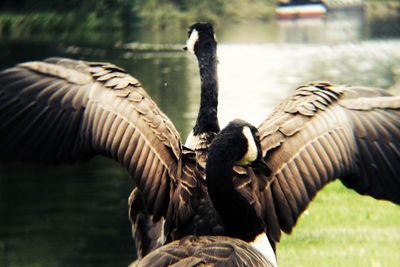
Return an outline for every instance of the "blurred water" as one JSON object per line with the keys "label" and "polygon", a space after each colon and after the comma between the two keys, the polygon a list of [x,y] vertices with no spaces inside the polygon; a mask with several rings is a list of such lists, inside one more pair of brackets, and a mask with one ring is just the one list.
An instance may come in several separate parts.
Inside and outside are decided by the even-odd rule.
{"label": "blurred water", "polygon": [[[219,117],[222,125],[235,118],[243,118],[257,125],[267,116],[278,102],[284,98],[297,86],[312,80],[328,80],[332,82],[388,88],[400,80],[400,31],[397,24],[373,23],[366,21],[360,10],[349,14],[335,13],[324,19],[275,22],[252,25],[248,24],[220,27],[217,33],[218,41],[220,95]],[[125,171],[116,164],[105,159],[96,159],[90,162],[66,166],[39,166],[22,164],[0,165],[0,266],[123,266],[136,257],[131,239],[130,226],[127,217],[127,198],[133,185]],[[131,74],[138,78],[163,111],[169,116],[185,139],[197,115],[199,100],[199,80],[197,66],[193,56],[183,52],[160,53],[115,51],[93,48],[71,54],[71,50],[61,50],[53,44],[34,46],[28,42],[17,43],[0,43],[2,51],[0,67],[9,66],[17,62],[54,56],[65,56],[88,60],[109,61],[126,68]],[[139,41],[162,42],[174,40],[183,44],[186,32],[176,36],[143,34]],[[393,28],[391,35],[376,35],[376,25]]]}
{"label": "blurred water", "polygon": [[365,41],[357,43],[339,44],[335,45],[325,44],[314,44],[310,45],[296,44],[223,44],[219,46],[219,56],[220,62],[219,69],[220,87],[220,118],[222,125],[236,117],[241,117],[255,124],[259,124],[279,101],[283,99],[299,85],[316,80],[327,80],[337,84],[343,84],[362,85],[372,87],[388,88],[400,79],[400,40],[390,41]]}

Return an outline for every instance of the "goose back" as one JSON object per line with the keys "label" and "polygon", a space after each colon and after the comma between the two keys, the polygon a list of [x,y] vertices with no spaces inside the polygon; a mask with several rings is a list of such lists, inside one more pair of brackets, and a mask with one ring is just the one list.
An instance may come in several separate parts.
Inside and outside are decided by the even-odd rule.
{"label": "goose back", "polygon": [[231,266],[241,266],[245,267],[252,266],[257,266],[272,267],[273,265],[258,251],[241,240],[222,236],[187,236],[179,240],[171,243],[156,250],[138,262],[137,267],[156,266]]}

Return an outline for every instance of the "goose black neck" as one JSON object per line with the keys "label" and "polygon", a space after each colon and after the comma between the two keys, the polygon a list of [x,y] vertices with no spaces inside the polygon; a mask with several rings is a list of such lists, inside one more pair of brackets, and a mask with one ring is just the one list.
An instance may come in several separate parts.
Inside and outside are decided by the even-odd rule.
{"label": "goose black neck", "polygon": [[240,150],[239,146],[232,146],[226,147],[229,142],[220,144],[215,138],[213,144],[209,151],[207,163],[207,183],[209,194],[213,204],[225,225],[225,235],[238,238],[248,242],[254,241],[255,237],[264,232],[264,226],[257,215],[254,208],[250,205],[248,201],[238,193],[234,187],[233,180],[233,167],[235,162],[240,159],[234,156],[240,154]]}
{"label": "goose black neck", "polygon": [[209,132],[213,132],[217,133],[220,130],[217,116],[218,96],[217,62],[218,63],[216,52],[216,47],[210,47],[202,51],[196,51],[200,73],[201,81],[201,100],[199,112],[196,123],[193,129],[194,135],[198,135],[202,133]]}

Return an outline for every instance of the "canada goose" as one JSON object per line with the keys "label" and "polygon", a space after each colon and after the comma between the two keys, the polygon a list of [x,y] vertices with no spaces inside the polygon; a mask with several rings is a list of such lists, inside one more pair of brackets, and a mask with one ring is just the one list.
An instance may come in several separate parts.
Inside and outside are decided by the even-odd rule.
{"label": "canada goose", "polygon": [[[280,230],[291,230],[297,218],[320,188],[336,177],[340,177],[344,184],[362,194],[368,194],[376,198],[386,199],[400,204],[400,166],[400,97],[390,96],[383,91],[364,88],[333,86],[325,81],[301,87],[287,100],[276,108],[274,112],[257,129],[244,121],[234,120],[215,137],[209,150],[206,168],[206,180],[209,194],[214,206],[224,223],[226,237],[189,237],[171,243],[154,251],[139,261],[138,266],[167,266],[174,263],[178,266],[208,264],[238,266],[246,266],[246,259],[248,264],[256,266],[277,266],[273,246],[279,240]],[[250,243],[265,257],[260,259],[256,254],[249,255]],[[240,246],[236,243],[235,238],[248,242]],[[267,264],[258,261],[266,260]],[[259,241],[264,241],[261,246]],[[290,152],[293,148],[296,152]]]}
{"label": "canada goose", "polygon": [[[226,234],[223,225],[208,196],[204,167],[198,164],[194,151],[181,145],[180,137],[171,122],[157,107],[135,78],[131,77],[118,67],[108,63],[91,63],[79,61],[50,59],[44,62],[23,63],[0,73],[0,159],[5,160],[24,160],[48,162],[71,162],[92,157],[97,154],[109,157],[121,163],[135,180],[147,212],[152,215],[153,222],[163,221],[161,228],[163,235],[157,237],[162,244],[179,239],[188,234]],[[268,168],[262,171],[248,167],[235,166],[236,175],[233,179],[236,190],[246,198],[266,224],[267,234],[272,246],[280,239],[281,231],[290,232],[301,214],[315,195],[326,184],[338,177],[347,186],[363,194],[400,203],[399,167],[400,153],[400,97],[391,97],[383,91],[357,87],[341,86],[320,82],[300,87],[285,101],[258,127],[264,159]]]}
{"label": "canada goose", "polygon": [[[197,58],[201,81],[201,100],[198,115],[194,126],[184,145],[194,151],[196,156],[196,163],[204,167],[207,154],[207,149],[213,139],[220,129],[217,116],[218,100],[217,57],[217,44],[213,27],[209,22],[198,22],[191,25],[188,30],[188,37],[186,45],[184,49],[194,54]],[[164,235],[164,226],[165,220],[161,218],[155,221],[152,212],[148,210],[146,202],[142,198],[140,189],[135,188],[132,192],[129,198],[129,215],[132,227],[132,231],[136,246],[138,258],[140,258],[156,248],[164,245],[167,241]],[[208,199],[202,198],[204,203],[198,206],[203,207],[198,209],[199,214],[198,218],[213,217],[215,222],[213,232],[219,232],[214,229],[220,228],[219,218],[213,214],[214,210],[209,210],[210,203]],[[203,230],[186,230],[190,233],[209,233],[210,229],[197,226],[192,226]],[[180,238],[176,235],[173,239]]]}
{"label": "canada goose", "polygon": [[[126,73],[123,69],[111,64],[52,58],[42,62],[27,62],[0,73],[0,108],[3,112],[0,116],[1,123],[0,159],[8,161],[13,160],[23,160],[50,163],[71,162],[90,158],[97,154],[101,154],[120,162],[127,167],[133,178],[141,177],[143,188],[139,186],[134,190],[130,198],[130,215],[139,257],[167,242],[181,237],[187,232],[195,234],[212,233],[223,233],[223,228],[214,209],[210,209],[211,203],[208,197],[203,197],[205,191],[201,190],[200,205],[196,204],[188,208],[199,213],[191,223],[185,224],[185,230],[177,229],[174,214],[168,204],[170,197],[168,191],[176,192],[176,198],[187,197],[186,184],[182,186],[177,179],[185,177],[188,181],[189,185],[195,181],[194,177],[205,177],[202,167],[196,171],[196,164],[205,165],[205,153],[207,147],[219,129],[217,115],[217,101],[218,87],[216,69],[216,43],[212,26],[208,23],[196,23],[189,27],[187,49],[195,54],[198,59],[201,79],[202,99],[198,118],[190,138],[185,143],[193,149],[182,147],[179,135],[170,121],[158,108],[141,86],[138,80]],[[166,230],[164,218],[168,209],[171,217],[168,221],[170,230]],[[189,219],[193,217],[189,212]],[[210,220],[204,221],[207,216]]]}
{"label": "canada goose", "polygon": [[[234,120],[227,125],[214,139],[209,149],[206,167],[207,183],[210,196],[214,205],[224,222],[227,235],[237,237],[215,236],[188,236],[168,244],[152,252],[138,262],[136,266],[156,266],[160,267],[167,266],[245,266],[277,266],[275,255],[265,233],[266,229],[263,220],[258,215],[246,198],[236,191],[233,182],[233,168],[235,164],[245,166],[253,164],[257,165],[261,160],[261,148],[257,129],[243,120]],[[260,245],[259,241],[266,241]]]}

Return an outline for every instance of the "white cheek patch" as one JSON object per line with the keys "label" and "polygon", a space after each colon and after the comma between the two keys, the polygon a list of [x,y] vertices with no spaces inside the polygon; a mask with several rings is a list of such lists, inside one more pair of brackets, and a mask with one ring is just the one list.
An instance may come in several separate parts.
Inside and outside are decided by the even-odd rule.
{"label": "white cheek patch", "polygon": [[194,53],[194,47],[199,38],[199,34],[197,30],[195,29],[193,29],[191,34],[188,40],[187,41],[186,46],[188,51]]}
{"label": "white cheek patch", "polygon": [[249,127],[247,127],[247,126],[243,128],[242,132],[246,139],[247,139],[247,143],[248,145],[246,154],[243,157],[243,158],[238,161],[237,164],[244,166],[246,166],[253,162],[257,159],[258,155],[258,151],[257,146],[255,142],[254,138]]}

